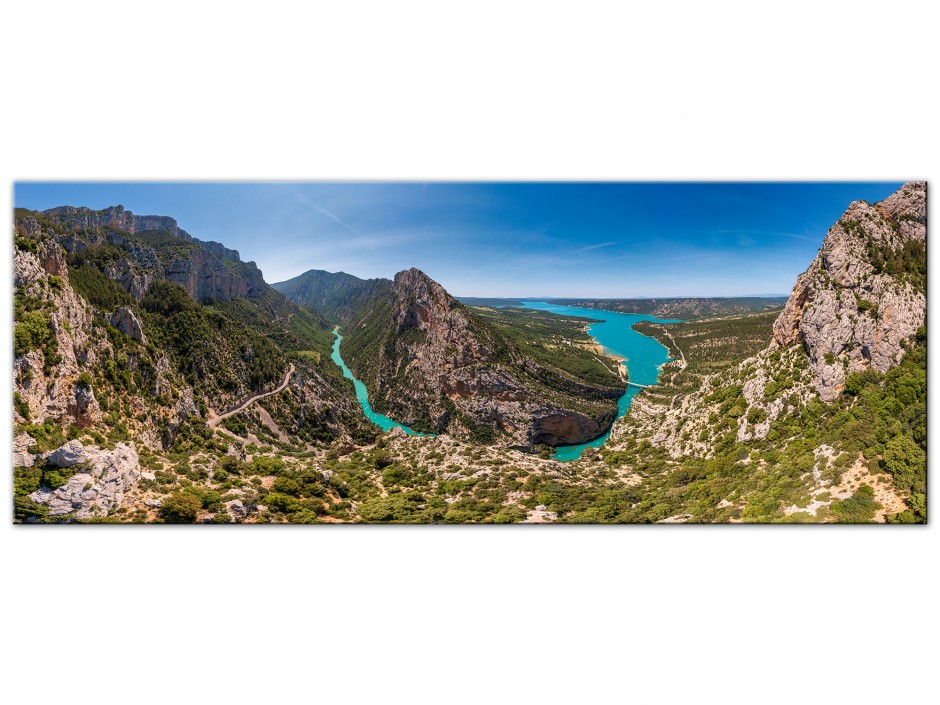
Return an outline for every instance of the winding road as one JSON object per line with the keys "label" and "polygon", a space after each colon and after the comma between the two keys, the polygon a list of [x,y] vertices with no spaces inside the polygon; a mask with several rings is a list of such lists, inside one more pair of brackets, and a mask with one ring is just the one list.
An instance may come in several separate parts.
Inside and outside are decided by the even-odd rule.
{"label": "winding road", "polygon": [[283,381],[278,387],[271,391],[255,395],[250,398],[235,408],[208,421],[206,426],[215,427],[223,420],[244,410],[254,402],[267,397],[278,393],[286,388],[295,369],[294,364],[290,364]]}

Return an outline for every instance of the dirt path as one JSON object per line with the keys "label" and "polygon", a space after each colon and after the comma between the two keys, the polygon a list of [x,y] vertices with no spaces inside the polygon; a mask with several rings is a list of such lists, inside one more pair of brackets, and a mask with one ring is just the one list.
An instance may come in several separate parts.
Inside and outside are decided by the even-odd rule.
{"label": "dirt path", "polygon": [[222,421],[227,418],[243,411],[249,406],[256,401],[276,394],[285,389],[289,382],[291,376],[295,370],[295,366],[291,363],[282,383],[272,391],[255,395],[250,398],[234,409],[221,415],[215,417],[206,422],[208,427],[215,427]]}
{"label": "dirt path", "polygon": [[676,342],[674,338],[670,332],[664,328],[663,329],[664,334],[669,337],[675,347],[679,352],[684,367],[683,368],[687,367],[687,362],[683,352]]}

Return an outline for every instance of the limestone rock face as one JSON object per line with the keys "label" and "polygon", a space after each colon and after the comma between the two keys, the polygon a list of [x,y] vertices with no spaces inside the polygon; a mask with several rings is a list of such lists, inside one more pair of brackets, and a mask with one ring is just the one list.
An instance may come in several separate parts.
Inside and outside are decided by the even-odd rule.
{"label": "limestone rock face", "polygon": [[220,257],[205,250],[192,250],[188,257],[176,259],[164,267],[164,277],[170,281],[181,284],[196,301],[222,300],[260,296],[266,287],[261,271],[254,267],[243,266],[238,273],[233,272]]}
{"label": "limestone rock face", "polygon": [[783,347],[799,341],[806,350],[815,378],[816,389],[823,400],[832,401],[842,391],[847,374],[868,369],[885,372],[900,361],[903,354],[902,341],[911,337],[925,321],[926,293],[907,278],[878,264],[885,252],[901,253],[906,248],[926,245],[926,182],[910,182],[883,201],[873,205],[862,201],[853,202],[839,221],[829,231],[819,253],[810,266],[797,280],[786,306],[774,325],[773,347]]}
{"label": "limestone rock face", "polygon": [[226,247],[220,243],[212,241],[205,241],[194,238],[192,240],[205,250],[219,257],[224,257],[236,261],[240,261],[240,255],[238,251]]}
{"label": "limestone rock face", "polygon": [[146,344],[147,340],[142,328],[140,321],[131,309],[127,307],[121,307],[111,316],[111,324],[123,333],[136,340]]}
{"label": "limestone rock face", "polygon": [[[31,298],[48,302],[50,325],[55,338],[58,361],[50,367],[39,350],[32,350],[14,360],[15,389],[29,408],[30,418],[39,424],[47,418],[66,419],[82,428],[100,419],[100,410],[91,390],[78,388],[75,383],[83,367],[94,365],[97,361],[99,348],[109,343],[91,337],[93,313],[87,303],[76,294],[70,285],[63,248],[48,239],[39,243],[35,252],[17,250],[14,260],[14,284],[18,291]],[[52,275],[59,278],[60,283],[56,288],[50,285]]]}
{"label": "limestone rock face", "polygon": [[583,442],[599,436],[611,424],[616,412],[615,401],[624,390],[596,388],[546,368],[525,355],[460,304],[438,284],[415,268],[396,274],[387,310],[380,314],[391,319],[387,341],[370,354],[380,358],[374,405],[408,426],[423,420],[439,432],[488,428],[509,445],[527,447],[542,443],[552,445]]}
{"label": "limestone rock face", "polygon": [[14,438],[13,447],[13,463],[14,467],[31,467],[35,464],[34,457],[28,450],[36,441],[26,433],[20,433]]}
{"label": "limestone rock face", "polygon": [[199,410],[194,398],[193,393],[191,388],[187,386],[183,388],[171,415],[170,421],[162,439],[162,443],[165,448],[171,445],[182,423],[189,418],[199,414]]}
{"label": "limestone rock face", "polygon": [[47,458],[47,462],[61,468],[67,468],[83,462],[85,455],[85,450],[81,443],[76,440],[72,440],[49,454]]}
{"label": "limestone rock face", "polygon": [[248,518],[251,514],[257,510],[257,505],[252,503],[246,504],[242,501],[237,499],[235,500],[231,500],[225,503],[225,507],[228,514],[235,520],[242,520]]}
{"label": "limestone rock face", "polygon": [[[98,211],[82,207],[62,206],[41,213],[67,229],[64,235],[59,231],[56,236],[60,244],[69,252],[79,252],[93,246],[108,244],[122,248],[127,255],[107,264],[105,274],[122,285],[139,301],[146,293],[154,280],[164,279],[181,284],[196,301],[203,301],[262,296],[266,288],[262,273],[253,262],[242,262],[238,252],[217,242],[199,240],[180,228],[173,218],[165,216],[138,216],[120,206],[114,206]],[[17,226],[22,230],[37,225],[35,218],[18,219]],[[178,238],[183,248],[175,247],[172,238]],[[148,241],[143,235],[156,238]],[[129,235],[142,235],[137,239]]]}
{"label": "limestone rock face", "polygon": [[74,467],[77,471],[58,489],[42,488],[32,493],[30,499],[49,508],[49,516],[66,516],[80,518],[103,516],[120,507],[126,494],[136,486],[140,477],[140,466],[137,452],[133,444],[118,443],[113,451],[100,449],[96,446],[83,446],[77,441],[72,441],[50,454],[48,461],[62,467]]}
{"label": "limestone rock face", "polygon": [[151,215],[139,216],[127,210],[121,204],[101,210],[95,210],[85,207],[62,206],[43,211],[42,215],[54,217],[73,231],[108,227],[132,233],[159,230],[165,230],[182,239],[192,241],[192,237],[179,227],[175,219],[165,216],[155,216]]}

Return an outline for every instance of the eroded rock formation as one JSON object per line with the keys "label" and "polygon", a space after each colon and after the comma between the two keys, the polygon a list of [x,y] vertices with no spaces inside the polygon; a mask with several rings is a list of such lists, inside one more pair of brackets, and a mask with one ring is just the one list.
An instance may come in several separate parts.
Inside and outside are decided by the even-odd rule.
{"label": "eroded rock formation", "polygon": [[806,350],[815,378],[816,389],[823,400],[830,401],[840,394],[848,374],[871,368],[883,373],[899,362],[904,350],[902,341],[911,337],[924,322],[926,298],[921,282],[905,268],[905,257],[926,245],[926,182],[910,182],[880,203],[853,202],[841,218],[829,231],[819,253],[810,266],[798,279],[784,310],[774,325],[774,346],[783,347],[799,341]]}

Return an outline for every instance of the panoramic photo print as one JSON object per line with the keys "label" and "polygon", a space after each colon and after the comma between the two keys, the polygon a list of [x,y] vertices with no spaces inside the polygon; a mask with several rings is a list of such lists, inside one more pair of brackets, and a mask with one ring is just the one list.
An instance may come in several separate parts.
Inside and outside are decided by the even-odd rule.
{"label": "panoramic photo print", "polygon": [[20,182],[14,186],[13,522],[20,523],[298,524],[327,523],[493,524],[922,523],[927,522],[927,183],[915,182],[697,182],[259,182]]}

